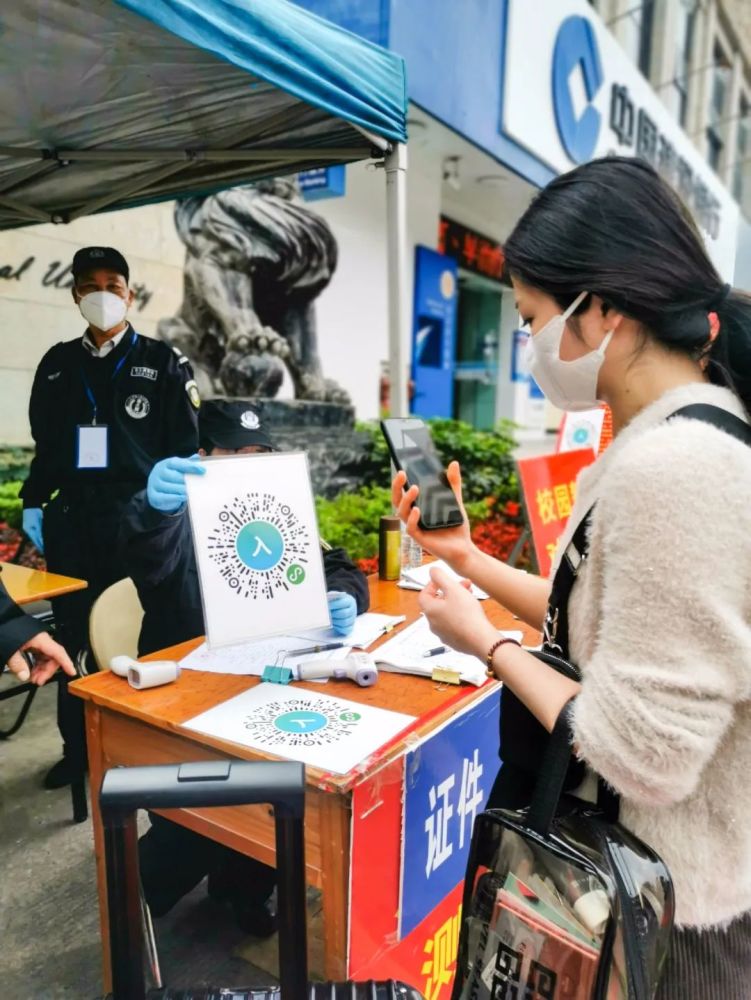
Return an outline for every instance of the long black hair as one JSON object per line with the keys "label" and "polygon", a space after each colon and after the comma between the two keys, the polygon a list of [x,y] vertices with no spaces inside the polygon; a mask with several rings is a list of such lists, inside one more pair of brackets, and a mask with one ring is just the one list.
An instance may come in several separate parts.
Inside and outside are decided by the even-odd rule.
{"label": "long black hair", "polygon": [[[695,357],[708,357],[707,374],[711,382],[731,387],[751,413],[751,297],[726,286],[712,264],[696,225],[679,197],[651,166],[639,159],[615,156],[594,160],[556,178],[536,196],[505,243],[505,272],[552,296],[564,310],[584,290],[601,297],[604,303],[638,321],[646,333],[667,347]],[[710,311],[718,315],[721,330],[710,347]],[[591,300],[587,298],[576,312],[587,309]]]}

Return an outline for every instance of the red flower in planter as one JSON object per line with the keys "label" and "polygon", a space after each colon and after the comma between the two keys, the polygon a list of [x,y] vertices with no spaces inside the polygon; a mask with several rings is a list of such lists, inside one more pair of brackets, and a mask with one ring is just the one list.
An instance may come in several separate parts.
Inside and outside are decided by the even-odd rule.
{"label": "red flower in planter", "polygon": [[379,564],[379,558],[377,555],[372,557],[360,559],[356,561],[359,569],[366,574],[370,574],[378,572]]}
{"label": "red flower in planter", "polygon": [[[496,516],[478,524],[472,532],[472,539],[480,550],[494,557],[504,561],[508,560],[522,532],[522,526],[501,517]],[[517,565],[524,567],[529,566],[528,544],[526,542]]]}

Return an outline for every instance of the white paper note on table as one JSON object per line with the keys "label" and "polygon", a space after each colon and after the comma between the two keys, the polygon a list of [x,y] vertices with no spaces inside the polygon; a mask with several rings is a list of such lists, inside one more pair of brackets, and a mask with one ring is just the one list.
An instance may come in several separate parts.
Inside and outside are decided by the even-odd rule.
{"label": "white paper note on table", "polygon": [[183,723],[184,728],[288,759],[296,760],[328,772],[344,774],[368,757],[414,721],[414,717],[299,688],[263,683]]}
{"label": "white paper note on table", "polygon": [[[439,668],[449,669],[458,672],[462,681],[480,686],[486,679],[485,665],[474,656],[458,652],[446,646],[446,652],[430,657],[423,655],[430,650],[445,645],[436,634],[432,632],[427,619],[422,615],[420,618],[379,647],[373,654],[378,666],[388,670],[431,677],[434,669]],[[522,640],[524,634],[520,631],[499,631],[499,635]]]}
{"label": "white paper note on table", "polygon": [[205,642],[200,645],[180,661],[181,667],[192,670],[223,674],[262,676],[265,666],[287,666],[293,669],[301,662],[322,659],[336,659],[346,657],[351,651],[350,645],[317,653],[310,653],[297,656],[291,655],[291,651],[310,645],[296,636],[282,636],[253,642],[215,648],[209,648]]}
{"label": "white paper note on table", "polygon": [[[422,589],[430,580],[430,571],[435,568],[440,569],[453,579],[458,580],[463,578],[441,560],[437,560],[409,570],[402,570],[402,577],[398,584],[406,589]],[[489,595],[472,583],[471,593],[480,600],[488,599]]]}
{"label": "white paper note on table", "polygon": [[305,639],[311,642],[326,642],[344,639],[351,647],[367,648],[379,638],[406,620],[406,616],[393,616],[375,613],[364,613],[356,617],[353,631],[345,636],[340,636],[331,628],[314,629],[296,633],[301,639]]}

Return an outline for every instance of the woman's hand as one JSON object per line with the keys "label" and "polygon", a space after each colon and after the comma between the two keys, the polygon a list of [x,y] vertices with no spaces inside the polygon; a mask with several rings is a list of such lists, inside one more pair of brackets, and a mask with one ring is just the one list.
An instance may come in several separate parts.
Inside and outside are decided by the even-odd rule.
{"label": "woman's hand", "polygon": [[426,531],[419,528],[420,511],[418,506],[413,506],[419,495],[419,489],[415,484],[405,491],[406,475],[403,471],[398,472],[392,483],[392,502],[409,535],[427,552],[445,561],[461,574],[466,573],[464,568],[475,550],[470,534],[469,524],[462,498],[462,488],[460,467],[458,462],[452,460],[447,469],[447,478],[462,514],[463,521],[460,526]]}
{"label": "woman's hand", "polygon": [[436,568],[431,570],[431,580],[419,594],[419,604],[430,624],[432,631],[440,637],[442,641],[455,650],[484,658],[498,635],[497,631],[487,618],[479,602],[468,590],[467,581],[456,581],[442,570]]}

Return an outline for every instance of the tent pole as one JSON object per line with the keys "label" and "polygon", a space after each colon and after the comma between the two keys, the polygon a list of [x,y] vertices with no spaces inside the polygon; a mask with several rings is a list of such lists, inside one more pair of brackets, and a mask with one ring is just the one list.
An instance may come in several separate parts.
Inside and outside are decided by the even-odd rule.
{"label": "tent pole", "polygon": [[385,165],[387,188],[387,251],[389,310],[389,366],[390,388],[390,417],[408,416],[409,406],[407,397],[405,349],[409,343],[409,316],[407,294],[408,261],[407,256],[407,148],[405,144],[397,144],[386,156]]}

